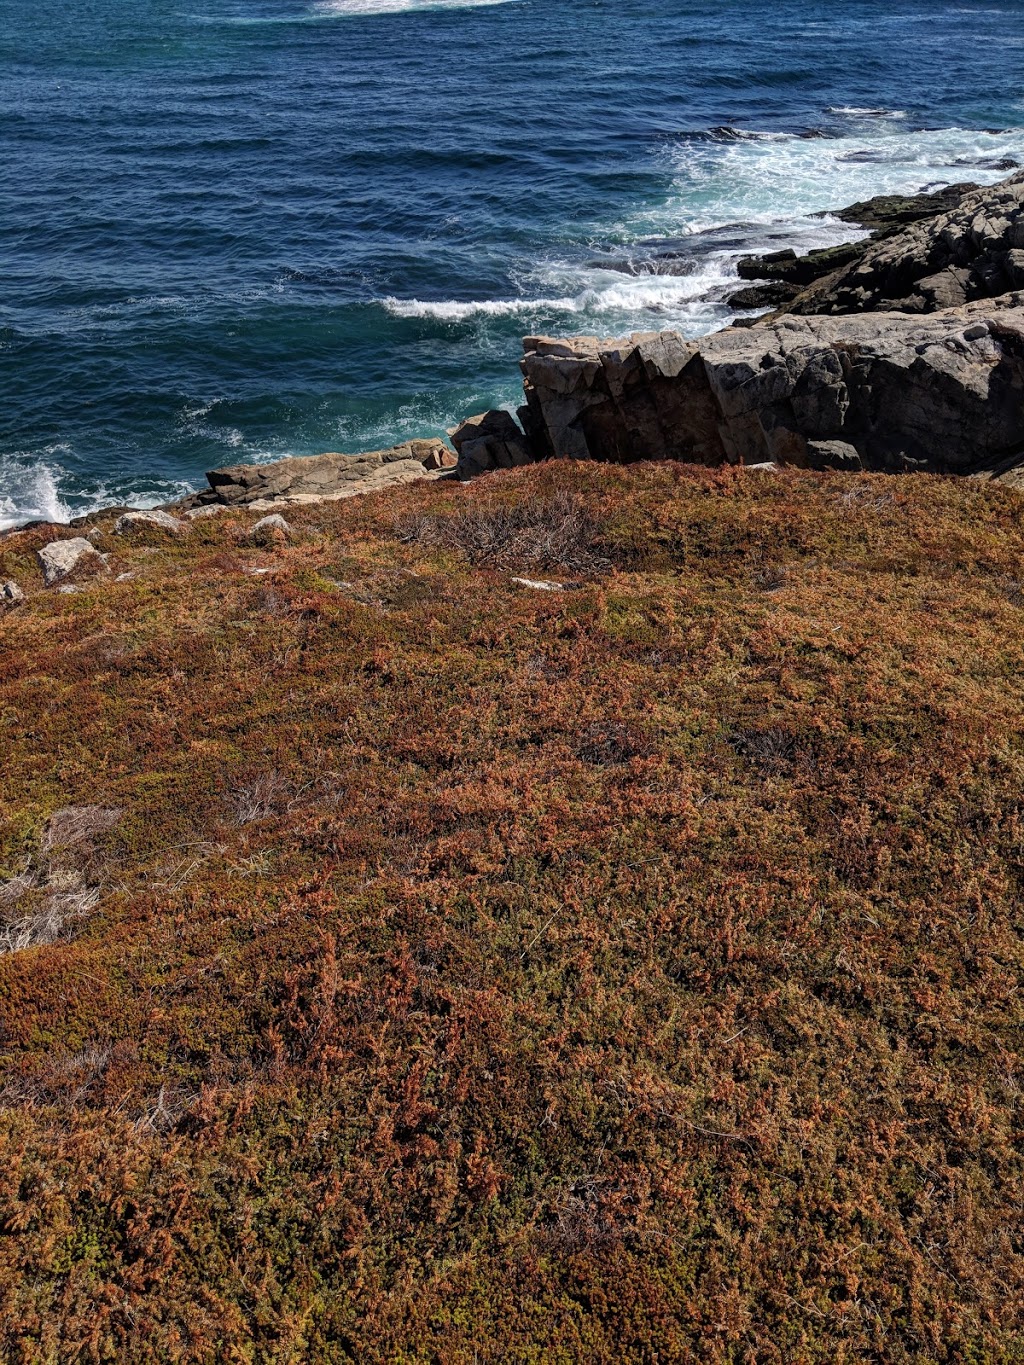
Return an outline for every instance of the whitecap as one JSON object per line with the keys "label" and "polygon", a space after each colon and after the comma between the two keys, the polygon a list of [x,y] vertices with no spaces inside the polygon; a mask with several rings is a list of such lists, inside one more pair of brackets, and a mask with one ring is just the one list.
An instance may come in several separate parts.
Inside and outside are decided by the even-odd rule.
{"label": "whitecap", "polygon": [[418,11],[456,10],[497,5],[510,2],[507,0],[319,0],[309,12],[312,17],[320,18],[389,15]]}

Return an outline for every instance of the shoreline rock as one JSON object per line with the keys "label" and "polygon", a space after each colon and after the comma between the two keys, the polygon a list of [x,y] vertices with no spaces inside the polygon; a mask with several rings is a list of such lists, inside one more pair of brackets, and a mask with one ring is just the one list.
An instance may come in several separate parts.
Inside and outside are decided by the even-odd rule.
{"label": "shoreline rock", "polygon": [[675,333],[638,333],[625,340],[526,338],[523,370],[532,425],[541,433],[541,456],[620,462],[673,459],[713,465],[778,463],[809,467],[859,468],[888,472],[920,470],[938,473],[1010,478],[1024,463],[1024,292],[922,316],[870,313],[839,317],[785,315],[754,329],[731,328],[691,343]]}

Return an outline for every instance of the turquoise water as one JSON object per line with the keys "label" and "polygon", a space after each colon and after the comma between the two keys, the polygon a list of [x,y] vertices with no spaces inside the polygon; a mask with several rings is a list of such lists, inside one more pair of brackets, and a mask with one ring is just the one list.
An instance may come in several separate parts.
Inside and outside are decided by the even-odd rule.
{"label": "turquoise water", "polygon": [[962,180],[997,181],[1006,159],[1024,161],[1024,3],[746,0],[709,6],[684,0],[518,0],[492,4],[403,0],[92,0],[88,3],[0,1],[0,527],[37,515],[62,518],[113,500],[152,504],[202,482],[207,467],[331,449],[360,450],[438,431],[466,412],[517,400],[520,336],[534,331],[611,333],[672,325],[693,336],[726,323],[737,255],[761,248],[829,244],[849,230],[811,214],[870,194]]}

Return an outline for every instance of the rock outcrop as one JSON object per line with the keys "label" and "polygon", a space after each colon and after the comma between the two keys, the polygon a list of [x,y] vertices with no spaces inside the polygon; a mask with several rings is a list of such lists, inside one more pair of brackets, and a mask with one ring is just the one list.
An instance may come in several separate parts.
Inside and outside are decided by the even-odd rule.
{"label": "rock outcrop", "polygon": [[455,457],[442,440],[412,441],[393,448],[353,455],[330,453],[315,456],[290,458],[264,465],[243,464],[210,471],[207,476],[210,487],[176,504],[174,510],[186,514],[206,505],[222,504],[265,511],[281,504],[312,504],[350,497],[382,487],[434,476],[455,465]]}
{"label": "rock outcrop", "polygon": [[492,410],[465,420],[447,432],[458,455],[457,471],[460,478],[470,478],[493,469],[514,467],[531,462],[533,455],[528,441],[510,413],[504,410]]}
{"label": "rock outcrop", "polygon": [[872,243],[855,259],[810,284],[785,310],[803,315],[893,311],[920,313],[936,311],[1024,289],[1024,172],[996,186],[968,194],[955,208]]}
{"label": "rock outcrop", "polygon": [[820,214],[866,230],[870,234],[862,239],[798,255],[793,249],[742,258],[737,264],[737,272],[741,279],[752,282],[728,298],[729,306],[738,309],[777,308],[793,302],[814,282],[848,269],[863,259],[877,242],[896,234],[913,224],[931,220],[958,207],[967,196],[980,188],[974,182],[948,185],[939,191],[910,195],[884,195]]}
{"label": "rock outcrop", "polygon": [[523,368],[528,407],[527,419],[536,455],[627,462],[646,459],[678,459],[706,464],[779,462],[800,465],[998,475],[1024,463],[1024,293],[919,317],[898,313],[840,317],[783,317],[754,329],[730,329],[693,343],[672,332],[635,334],[626,341],[526,339]]}

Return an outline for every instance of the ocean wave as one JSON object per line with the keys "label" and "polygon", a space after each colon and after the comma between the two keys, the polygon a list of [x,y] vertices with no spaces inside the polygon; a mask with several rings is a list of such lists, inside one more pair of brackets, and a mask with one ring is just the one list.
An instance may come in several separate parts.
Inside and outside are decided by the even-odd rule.
{"label": "ocean wave", "polygon": [[53,444],[33,456],[19,452],[0,458],[0,532],[33,520],[67,522],[74,514],[70,507],[60,496],[59,487],[61,468],[55,458],[70,451],[70,447],[62,444]]}
{"label": "ocean wave", "polygon": [[185,480],[140,478],[85,482],[71,473],[66,464],[74,461],[71,444],[58,442],[34,451],[17,451],[0,455],[0,533],[35,520],[64,525],[74,518],[119,505],[147,508],[169,502],[190,492],[193,486]]}
{"label": "ocean wave", "polygon": [[910,130],[896,121],[878,119],[870,134],[837,127],[828,138],[809,139],[794,133],[766,144],[752,138],[714,144],[684,136],[671,145],[668,155],[676,170],[673,189],[660,206],[652,206],[622,226],[626,233],[707,230],[734,223],[792,226],[793,245],[801,250],[815,214],[883,194],[919,192],[926,183],[972,180],[991,184],[1006,174],[1005,163],[1024,159],[1024,129],[980,130],[957,128]]}
{"label": "ocean wave", "polygon": [[906,111],[883,108],[878,108],[851,106],[831,106],[826,109],[826,114],[860,118],[872,118],[902,120],[907,117]]}
{"label": "ocean wave", "polygon": [[336,17],[389,15],[417,11],[457,10],[497,5],[510,2],[508,0],[320,0],[308,11],[312,17],[323,18]]}

